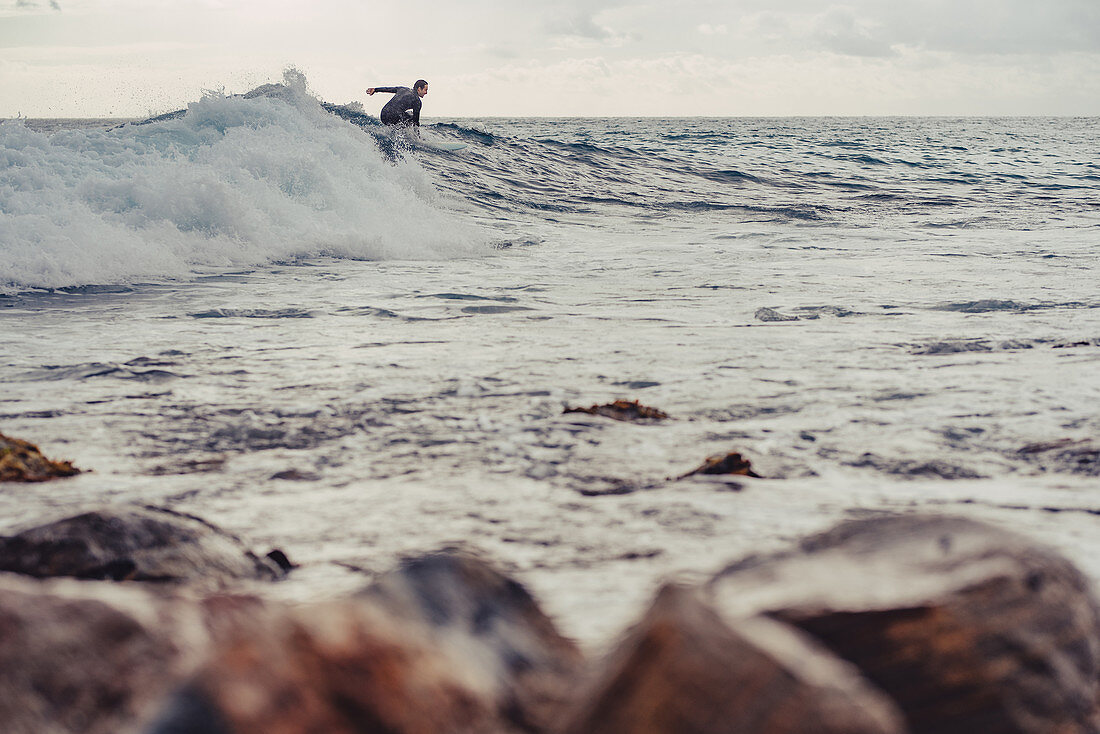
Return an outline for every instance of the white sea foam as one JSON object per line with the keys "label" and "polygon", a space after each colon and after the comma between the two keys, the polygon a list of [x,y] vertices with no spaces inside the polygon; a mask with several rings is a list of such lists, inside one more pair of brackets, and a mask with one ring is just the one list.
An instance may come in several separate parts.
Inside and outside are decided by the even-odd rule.
{"label": "white sea foam", "polygon": [[44,135],[17,121],[0,123],[0,288],[54,287],[187,277],[193,271],[213,267],[250,266],[283,259],[321,255],[363,259],[434,259],[475,254],[488,250],[489,236],[447,209],[423,170],[413,161],[389,162],[369,134],[325,112],[292,76],[280,97],[241,98],[212,95],[190,105],[185,115],[177,119],[110,130],[66,130]]}

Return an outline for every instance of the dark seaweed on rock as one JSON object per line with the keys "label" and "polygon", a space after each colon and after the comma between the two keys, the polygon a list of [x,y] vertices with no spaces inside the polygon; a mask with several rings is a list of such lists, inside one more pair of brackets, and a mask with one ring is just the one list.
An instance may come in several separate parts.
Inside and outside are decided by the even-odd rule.
{"label": "dark seaweed on rock", "polygon": [[702,465],[678,477],[680,479],[700,474],[709,475],[737,475],[758,478],[763,478],[753,470],[750,461],[737,452],[731,452],[724,455],[716,455],[707,458]]}
{"label": "dark seaweed on rock", "polygon": [[582,413],[601,416],[621,421],[654,421],[668,419],[669,415],[660,410],[642,405],[637,401],[616,400],[612,403],[603,405],[593,405],[587,408],[566,408],[562,413]]}
{"label": "dark seaweed on rock", "polygon": [[55,461],[44,457],[37,446],[26,441],[6,436],[0,432],[0,482],[40,482],[62,477],[72,476],[81,472],[69,461]]}

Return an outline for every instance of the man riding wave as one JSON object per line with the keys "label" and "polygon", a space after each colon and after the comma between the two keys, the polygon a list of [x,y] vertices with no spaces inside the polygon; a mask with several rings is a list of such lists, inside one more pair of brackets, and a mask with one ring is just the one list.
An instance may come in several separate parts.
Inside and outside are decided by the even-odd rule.
{"label": "man riding wave", "polygon": [[383,124],[402,127],[420,126],[420,112],[422,105],[422,98],[427,94],[428,84],[425,80],[420,79],[415,82],[413,87],[373,87],[365,90],[370,97],[376,92],[385,92],[395,94],[383,107],[379,116]]}

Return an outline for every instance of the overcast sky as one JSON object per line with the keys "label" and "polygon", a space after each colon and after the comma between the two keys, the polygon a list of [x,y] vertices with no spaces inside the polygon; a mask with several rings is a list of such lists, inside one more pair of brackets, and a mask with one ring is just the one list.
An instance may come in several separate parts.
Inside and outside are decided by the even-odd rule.
{"label": "overcast sky", "polygon": [[139,116],[181,108],[210,89],[236,93],[279,79],[288,65],[302,70],[317,96],[339,104],[359,99],[375,114],[385,99],[365,97],[367,85],[409,85],[419,77],[431,82],[423,118],[468,116],[747,115],[1100,115],[1100,0],[582,0],[423,0],[405,3],[364,0],[0,0],[0,117]]}

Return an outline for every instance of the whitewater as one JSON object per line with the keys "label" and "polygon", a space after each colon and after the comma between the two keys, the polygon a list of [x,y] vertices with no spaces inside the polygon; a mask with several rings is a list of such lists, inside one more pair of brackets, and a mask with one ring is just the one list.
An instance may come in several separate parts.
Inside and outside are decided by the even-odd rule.
{"label": "whitewater", "polygon": [[[19,120],[0,122],[0,432],[29,440],[88,471],[58,483],[0,486],[0,535],[105,501],[154,503],[204,517],[264,548],[281,547],[301,567],[271,593],[302,600],[344,594],[405,555],[461,543],[478,549],[527,584],[567,634],[599,647],[640,613],[660,581],[675,576],[696,580],[749,553],[772,551],[845,518],[914,510],[979,517],[1049,543],[1100,581],[1100,277],[1100,137],[1096,118],[432,119],[425,106],[423,137],[468,144],[451,154],[393,134],[359,106],[322,104],[294,77],[248,96],[213,94],[151,121]],[[564,410],[617,400],[636,400],[669,413],[668,420],[632,424]],[[683,476],[711,455],[739,451],[761,476]]]}

